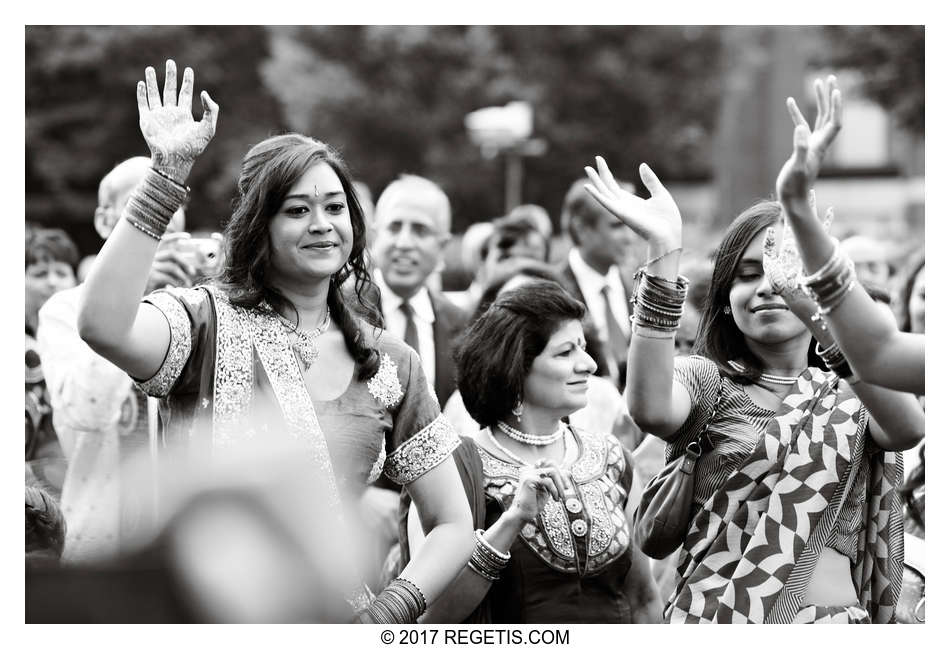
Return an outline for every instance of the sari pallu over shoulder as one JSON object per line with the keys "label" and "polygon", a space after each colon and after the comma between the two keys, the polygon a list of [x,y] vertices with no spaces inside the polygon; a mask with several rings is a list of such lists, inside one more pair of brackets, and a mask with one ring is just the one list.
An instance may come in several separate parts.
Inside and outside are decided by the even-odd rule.
{"label": "sari pallu over shoulder", "polygon": [[900,590],[902,554],[900,504],[895,492],[901,478],[900,453],[879,451],[866,437],[867,412],[848,385],[831,373],[809,367],[800,376],[746,461],[701,508],[690,526],[679,560],[679,581],[664,614],[668,621],[679,623],[789,623],[795,618],[819,555],[834,524],[849,485],[848,476],[857,472],[860,462],[870,462],[868,493],[864,514],[865,528],[859,539],[858,560],[852,567],[860,604],[868,610],[873,623],[891,622]]}

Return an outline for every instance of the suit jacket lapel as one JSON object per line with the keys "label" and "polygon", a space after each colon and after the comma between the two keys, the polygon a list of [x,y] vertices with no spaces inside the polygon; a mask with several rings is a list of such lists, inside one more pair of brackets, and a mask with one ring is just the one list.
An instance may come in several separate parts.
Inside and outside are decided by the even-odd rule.
{"label": "suit jacket lapel", "polygon": [[433,309],[434,316],[433,327],[433,334],[435,357],[435,376],[433,380],[440,407],[444,405],[456,387],[455,367],[451,355],[451,343],[455,332],[454,325],[440,296],[429,290],[429,294]]}

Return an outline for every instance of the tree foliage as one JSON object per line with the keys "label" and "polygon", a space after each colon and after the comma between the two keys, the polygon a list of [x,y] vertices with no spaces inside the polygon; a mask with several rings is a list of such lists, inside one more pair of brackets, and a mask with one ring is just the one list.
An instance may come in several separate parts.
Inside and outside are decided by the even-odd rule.
{"label": "tree foliage", "polygon": [[894,115],[900,125],[917,135],[924,136],[925,98],[925,69],[924,65],[925,43],[924,26],[898,25],[894,26],[831,26],[824,28],[829,49],[816,58],[817,63],[835,68],[854,68],[862,74],[862,92]]}
{"label": "tree foliage", "polygon": [[[26,101],[27,219],[84,229],[89,237],[98,181],[118,160],[147,152],[139,132],[134,87],[147,64],[160,71],[166,57],[196,69],[196,90],[207,89],[221,106],[217,135],[193,171],[190,227],[215,227],[228,216],[242,154],[255,142],[272,133],[296,129],[340,148],[357,177],[367,182],[376,194],[400,172],[420,173],[441,183],[453,201],[454,231],[501,213],[505,204],[503,166],[499,159],[485,160],[464,131],[464,116],[473,109],[525,99],[534,105],[534,135],[549,143],[546,155],[526,160],[523,200],[545,206],[557,223],[565,190],[597,153],[606,156],[620,176],[635,180],[637,164],[647,159],[664,179],[707,177],[718,102],[719,28],[546,26],[477,26],[171,27],[29,27],[26,31]],[[88,250],[95,241],[78,237]]]}

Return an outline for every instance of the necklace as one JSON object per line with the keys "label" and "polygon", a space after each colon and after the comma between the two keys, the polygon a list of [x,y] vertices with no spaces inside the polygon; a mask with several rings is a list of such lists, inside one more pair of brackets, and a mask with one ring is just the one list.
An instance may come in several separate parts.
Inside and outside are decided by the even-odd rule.
{"label": "necklace", "polygon": [[528,462],[519,456],[510,451],[500,444],[494,436],[491,427],[488,427],[487,430],[489,438],[495,447],[510,459],[520,466],[529,466]]}
{"label": "necklace", "polygon": [[533,446],[548,446],[562,439],[564,435],[565,426],[563,422],[559,422],[557,430],[552,434],[544,436],[531,435],[517,429],[501,421],[496,424],[500,431],[516,441]]}
{"label": "necklace", "polygon": [[[488,436],[493,445],[503,454],[520,466],[531,466],[528,462],[516,454],[504,447],[495,437],[490,425],[487,429]],[[561,428],[561,435],[565,438],[564,449],[564,455],[560,464],[563,466],[569,454],[568,444],[564,435],[564,428],[566,428],[562,422],[559,427]]]}
{"label": "necklace", "polygon": [[329,308],[327,308],[323,321],[316,329],[310,330],[300,329],[281,314],[277,314],[279,320],[288,332],[294,333],[296,337],[291,346],[303,365],[305,373],[319,357],[319,351],[316,347],[317,339],[329,329],[330,319]]}
{"label": "necklace", "polygon": [[[760,380],[769,383],[788,386],[796,384],[798,377],[796,376],[786,376],[764,373],[764,372],[760,374]],[[729,360],[730,366],[739,371],[743,371],[745,369],[739,362]]]}

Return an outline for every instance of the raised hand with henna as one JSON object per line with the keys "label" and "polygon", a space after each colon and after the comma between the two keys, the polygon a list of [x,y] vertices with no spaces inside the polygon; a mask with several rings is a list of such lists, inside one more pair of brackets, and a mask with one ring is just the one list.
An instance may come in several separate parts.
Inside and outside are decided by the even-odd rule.
{"label": "raised hand with henna", "polygon": [[793,201],[799,207],[804,207],[807,200],[808,192],[813,186],[819,172],[822,161],[828,149],[841,128],[842,100],[835,75],[829,75],[826,81],[816,80],[815,85],[817,112],[814,128],[810,128],[793,97],[789,97],[786,102],[789,113],[795,126],[793,155],[787,160],[779,174],[776,184],[778,198],[784,203]]}
{"label": "raised hand with henna", "polygon": [[140,128],[151,153],[153,167],[181,184],[185,181],[195,161],[204,150],[215,134],[218,111],[218,106],[211,98],[207,91],[202,91],[200,96],[204,112],[200,121],[194,120],[192,113],[192,99],[194,83],[194,73],[189,66],[184,71],[180,93],[177,87],[177,72],[175,62],[170,59],[166,63],[164,94],[160,96],[155,71],[152,66],[146,67],[146,79],[137,83],[137,95]]}
{"label": "raised hand with henna", "polygon": [[682,219],[678,208],[673,198],[646,163],[641,164],[639,170],[642,181],[650,193],[650,199],[643,199],[619,186],[603,158],[597,155],[596,160],[597,171],[585,166],[585,171],[592,184],[584,185],[588,192],[605,208],[647,242],[650,257],[656,258],[680,247],[682,240]]}
{"label": "raised hand with henna", "polygon": [[[768,227],[763,247],[763,270],[774,293],[782,298],[790,309],[811,328],[814,321],[810,318],[817,311],[817,305],[810,295],[805,291],[801,283],[804,273],[798,245],[788,220],[784,219],[784,224],[781,242],[776,241],[775,227]],[[817,221],[817,203],[813,189],[808,196],[809,210]],[[829,231],[834,215],[833,208],[828,207],[822,226],[825,232]]]}

